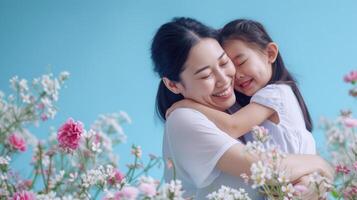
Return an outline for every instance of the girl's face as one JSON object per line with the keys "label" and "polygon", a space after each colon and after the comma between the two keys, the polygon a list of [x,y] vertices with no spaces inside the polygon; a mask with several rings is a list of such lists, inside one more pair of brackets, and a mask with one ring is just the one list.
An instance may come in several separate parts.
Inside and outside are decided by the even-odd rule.
{"label": "girl's face", "polygon": [[188,98],[205,105],[222,111],[227,109],[235,103],[235,96],[233,91],[235,70],[234,65],[216,40],[209,38],[203,39],[190,50],[188,57],[184,65],[184,70],[180,75],[181,81],[179,82],[168,84],[166,79],[166,83],[170,90],[176,93],[181,93],[186,98]]}
{"label": "girl's face", "polygon": [[[275,60],[276,56],[272,55],[277,48],[278,47],[273,43],[269,44],[266,50],[260,51],[257,47],[253,47],[242,41],[236,39],[232,39],[225,42],[223,47],[229,57],[230,57],[234,64],[236,69],[235,82],[234,89],[248,96],[252,96],[260,89],[266,86],[272,76],[272,64]],[[276,48],[276,49],[272,49],[270,48]],[[270,46],[273,45],[273,47]]]}

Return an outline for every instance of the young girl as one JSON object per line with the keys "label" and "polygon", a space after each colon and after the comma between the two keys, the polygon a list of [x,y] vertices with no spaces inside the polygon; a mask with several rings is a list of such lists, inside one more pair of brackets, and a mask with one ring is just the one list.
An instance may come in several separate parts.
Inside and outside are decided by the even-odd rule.
{"label": "young girl", "polygon": [[[288,153],[305,154],[316,154],[315,143],[311,133],[312,127],[310,115],[294,79],[285,67],[277,46],[272,40],[260,23],[250,20],[239,19],[228,23],[221,31],[219,41],[226,52],[235,65],[236,71],[234,87],[236,91],[237,101],[242,107],[232,115],[222,112],[187,99],[176,103],[171,107],[168,113],[178,107],[188,107],[193,108],[203,113],[221,129],[228,133],[234,138],[238,138],[251,130],[254,126],[259,125],[263,126],[268,129],[271,137],[267,145],[276,145],[284,152]],[[212,78],[209,69],[203,79],[208,79]],[[251,140],[251,134],[246,134],[245,139]],[[225,91],[221,91],[223,97]]]}

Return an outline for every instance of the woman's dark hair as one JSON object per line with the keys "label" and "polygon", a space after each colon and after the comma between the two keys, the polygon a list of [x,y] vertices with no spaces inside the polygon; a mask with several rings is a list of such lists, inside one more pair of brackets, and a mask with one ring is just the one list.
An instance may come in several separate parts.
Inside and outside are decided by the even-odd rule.
{"label": "woman's dark hair", "polygon": [[[243,19],[239,19],[230,22],[223,27],[220,31],[219,36],[219,41],[222,46],[223,44],[229,40],[239,40],[247,43],[256,47],[260,50],[266,49],[267,45],[273,41],[266,31],[262,24],[258,22],[251,20]],[[272,65],[272,76],[268,84],[281,84],[281,83],[289,85],[292,89],[298,101],[303,114],[307,130],[311,132],[313,127],[311,118],[309,112],[301,94],[298,88],[297,83],[295,79],[289,72],[285,66],[282,58],[279,52],[275,61]],[[236,91],[236,97],[238,102],[243,106],[247,105],[250,101],[250,97]]]}
{"label": "woman's dark hair", "polygon": [[[204,38],[212,38],[217,39],[217,31],[205,25],[194,19],[181,17],[179,18],[175,18],[171,21],[161,26],[158,30],[153,39],[151,47],[151,56],[154,66],[154,70],[161,78],[165,77],[172,81],[179,82],[180,80],[180,73],[184,70],[183,66],[187,59],[191,48]],[[165,120],[165,114],[168,108],[174,103],[185,98],[180,94],[176,94],[170,91],[161,80],[158,89],[156,99],[156,112],[163,121]]]}

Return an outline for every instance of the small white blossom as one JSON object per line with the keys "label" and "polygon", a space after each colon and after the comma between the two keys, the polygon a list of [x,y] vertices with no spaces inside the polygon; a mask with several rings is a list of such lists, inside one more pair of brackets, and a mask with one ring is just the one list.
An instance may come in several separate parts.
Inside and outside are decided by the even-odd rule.
{"label": "small white blossom", "polygon": [[0,156],[0,165],[9,165],[9,164],[11,160],[12,159],[8,156],[6,156],[4,157]]}

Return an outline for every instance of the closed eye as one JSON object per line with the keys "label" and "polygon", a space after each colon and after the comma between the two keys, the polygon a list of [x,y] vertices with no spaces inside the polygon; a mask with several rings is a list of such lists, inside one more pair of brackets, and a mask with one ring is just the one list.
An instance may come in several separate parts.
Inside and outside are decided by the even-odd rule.
{"label": "closed eye", "polygon": [[248,59],[247,59],[242,62],[237,65],[240,66],[244,64]]}
{"label": "closed eye", "polygon": [[201,77],[201,79],[207,79],[211,77],[212,73],[211,73],[206,76]]}

